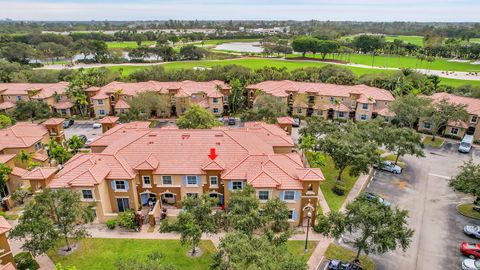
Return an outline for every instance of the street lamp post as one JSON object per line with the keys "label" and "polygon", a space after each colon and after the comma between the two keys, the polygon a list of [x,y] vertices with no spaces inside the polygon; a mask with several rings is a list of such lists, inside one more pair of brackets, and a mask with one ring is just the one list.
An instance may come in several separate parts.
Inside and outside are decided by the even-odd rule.
{"label": "street lamp post", "polygon": [[307,228],[305,244],[304,251],[307,252],[308,248],[307,249],[308,242],[309,228],[310,224],[310,220],[312,216],[311,210],[309,209],[307,213]]}

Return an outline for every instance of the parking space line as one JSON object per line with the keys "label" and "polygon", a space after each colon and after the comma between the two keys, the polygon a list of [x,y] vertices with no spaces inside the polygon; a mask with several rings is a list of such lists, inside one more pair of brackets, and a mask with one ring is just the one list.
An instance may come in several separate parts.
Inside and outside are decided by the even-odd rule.
{"label": "parking space line", "polygon": [[433,176],[442,178],[447,179],[451,179],[451,177],[449,176],[441,175],[430,173],[428,174],[431,176]]}

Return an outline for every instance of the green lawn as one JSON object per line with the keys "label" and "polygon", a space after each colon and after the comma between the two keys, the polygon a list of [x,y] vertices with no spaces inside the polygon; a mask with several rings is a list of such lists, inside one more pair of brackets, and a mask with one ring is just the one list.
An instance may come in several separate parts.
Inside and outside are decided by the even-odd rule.
{"label": "green lawn", "polygon": [[[315,67],[322,67],[328,64],[325,63],[317,62],[286,61],[275,59],[249,58],[242,58],[238,59],[218,60],[185,61],[172,62],[163,64],[166,70],[179,69],[183,68],[188,69],[196,67],[211,67],[217,65],[221,65],[221,66],[234,64],[243,66],[254,69],[259,69],[265,66],[282,68],[280,67],[285,67],[290,71],[298,68]],[[384,73],[393,73],[393,70],[382,70],[366,68],[343,66],[343,67],[351,70],[355,75],[360,76],[365,74]],[[126,65],[124,66],[112,66],[107,68],[117,71],[122,70],[122,76],[127,76],[136,71],[148,68],[150,66],[130,66]],[[480,81],[472,81],[441,78],[441,84],[450,85],[456,87],[461,85],[470,84],[476,86],[480,86]]]}
{"label": "green lawn", "polygon": [[308,249],[306,253],[304,251],[305,241],[295,240],[293,241],[287,241],[287,250],[292,254],[299,257],[303,257],[307,262],[310,257],[317,244],[317,242],[313,241],[309,241],[307,245],[307,249]]}
{"label": "green lawn", "polygon": [[473,210],[474,203],[468,203],[466,204],[461,204],[457,206],[457,210],[462,214],[468,217],[480,220],[480,213],[476,211]]}
{"label": "green lawn", "polygon": [[[420,63],[415,57],[411,56],[385,55],[379,55],[374,58],[370,55],[360,54],[352,54],[350,55],[345,55],[339,58],[337,56],[334,58],[344,61],[356,64],[360,64],[370,66],[382,67],[399,68],[409,68],[413,69],[418,68],[423,69],[427,69],[427,62]],[[432,70],[451,71],[476,72],[480,72],[480,65],[474,65],[467,62],[466,63],[460,62],[450,62],[445,59],[435,59],[432,63],[431,68]],[[322,56],[318,54],[306,54],[307,57],[314,58],[321,58]],[[286,57],[297,57],[301,54],[291,54]],[[325,59],[331,59],[334,57],[328,54]]]}
{"label": "green lawn", "polygon": [[[355,258],[356,254],[357,253],[353,251],[332,243],[333,244],[330,244],[326,251],[324,255],[327,260],[337,259],[350,262],[351,261]],[[361,264],[363,269],[366,270],[374,270],[375,268],[375,264],[369,257],[361,255],[360,258]]]}
{"label": "green lawn", "polygon": [[[346,187],[346,191],[344,195],[340,196],[334,193],[332,189],[335,185],[337,175],[338,171],[335,167],[331,157],[327,156],[325,159],[325,165],[320,167],[325,178],[325,181],[320,184],[320,188],[329,206],[332,211],[338,211],[345,200],[348,194],[359,177],[353,177],[349,175],[349,167],[342,173],[342,179],[345,183]],[[310,164],[313,164],[310,161],[311,155],[306,154]]]}
{"label": "green lawn", "polygon": [[398,39],[404,41],[405,43],[409,43],[420,46],[423,46],[423,36],[411,36],[400,35],[396,36],[385,36],[386,41],[391,42],[392,42],[396,39]]}
{"label": "green lawn", "polygon": [[[388,155],[383,157],[384,160],[386,160],[390,161],[395,162],[396,158],[396,155],[394,154],[390,154]],[[407,165],[403,162],[401,156],[398,160],[397,165],[401,167],[401,168],[405,168],[406,166]]]}
{"label": "green lawn", "polygon": [[430,135],[426,136],[425,137],[422,142],[423,142],[424,145],[426,145],[437,148],[440,148],[443,144],[445,140],[443,138],[436,136],[435,141],[432,141],[432,136],[428,136]]}
{"label": "green lawn", "polygon": [[[259,40],[257,39],[214,39],[212,40],[204,40],[204,45],[219,45],[224,43],[237,42],[255,42]],[[197,42],[200,43],[202,42]]]}
{"label": "green lawn", "polygon": [[[115,41],[111,42],[106,42],[109,49],[118,49],[118,48],[122,49],[126,49],[137,48],[138,46],[136,41]],[[148,46],[153,45],[157,42],[153,41],[144,41],[140,44],[143,46]]]}
{"label": "green lawn", "polygon": [[197,258],[191,258],[186,255],[189,249],[189,246],[182,246],[179,241],[175,240],[128,239],[113,239],[87,238],[80,241],[80,248],[67,256],[60,256],[53,249],[48,253],[49,257],[56,263],[61,263],[63,267],[70,266],[76,266],[76,270],[95,270],[114,269],[115,262],[119,259],[125,259],[132,258],[145,259],[147,255],[155,251],[161,251],[165,256],[164,262],[174,264],[180,269],[203,270],[208,268],[215,252],[215,248],[211,241],[202,241],[200,245],[203,255]]}

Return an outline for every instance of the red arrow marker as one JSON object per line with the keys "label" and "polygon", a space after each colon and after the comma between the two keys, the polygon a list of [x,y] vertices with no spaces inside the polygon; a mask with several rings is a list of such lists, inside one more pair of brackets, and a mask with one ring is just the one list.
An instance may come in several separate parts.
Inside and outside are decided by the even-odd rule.
{"label": "red arrow marker", "polygon": [[215,148],[210,148],[210,154],[207,156],[212,160],[216,160],[214,159],[218,156],[215,151],[216,151]]}

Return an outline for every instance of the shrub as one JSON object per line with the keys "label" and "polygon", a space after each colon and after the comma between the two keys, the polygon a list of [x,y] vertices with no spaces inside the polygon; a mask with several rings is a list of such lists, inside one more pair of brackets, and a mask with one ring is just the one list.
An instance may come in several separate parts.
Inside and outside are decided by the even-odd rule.
{"label": "shrub", "polygon": [[333,191],[334,193],[341,196],[345,194],[346,188],[345,184],[342,183],[338,183],[334,185]]}
{"label": "shrub", "polygon": [[21,252],[14,256],[14,260],[17,265],[17,269],[20,270],[34,270],[39,269],[39,264],[33,259],[32,255],[28,252]]}
{"label": "shrub", "polygon": [[118,215],[118,219],[117,221],[119,226],[128,229],[136,229],[137,227],[136,217],[134,212],[132,210],[128,210],[124,212],[123,212]]}
{"label": "shrub", "polygon": [[15,190],[11,195],[12,200],[16,203],[20,205],[22,205],[25,201],[25,200],[30,194],[30,193],[27,189],[19,188]]}
{"label": "shrub", "polygon": [[106,223],[107,228],[111,230],[115,229],[116,225],[117,225],[117,221],[114,219],[110,220],[109,219]]}

